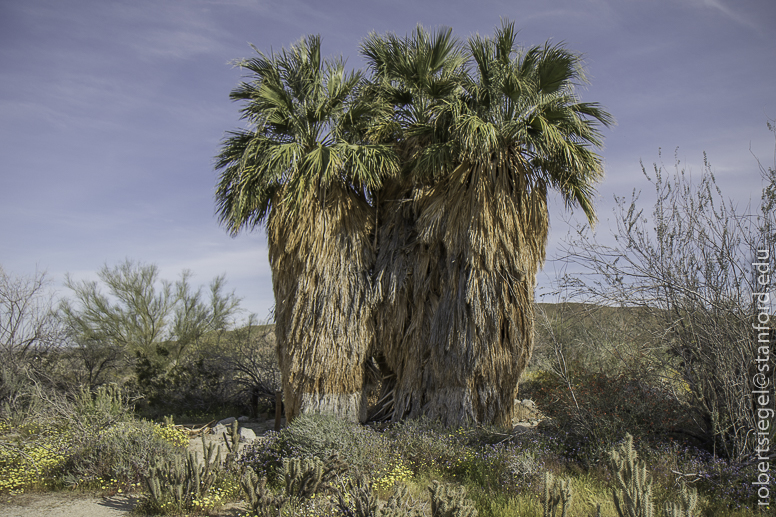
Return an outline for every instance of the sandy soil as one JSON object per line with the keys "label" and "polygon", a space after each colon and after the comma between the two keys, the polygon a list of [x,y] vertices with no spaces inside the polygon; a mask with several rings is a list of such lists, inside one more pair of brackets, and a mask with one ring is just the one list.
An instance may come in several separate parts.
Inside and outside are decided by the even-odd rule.
{"label": "sandy soil", "polygon": [[[0,501],[0,516],[5,517],[117,517],[133,515],[139,517],[131,512],[139,500],[139,496],[123,496],[103,497],[78,495],[63,493],[43,493],[39,494],[25,494],[14,496],[9,502],[5,500]],[[231,504],[224,507],[217,515],[221,517],[237,517],[245,512],[247,507],[240,504]]]}
{"label": "sandy soil", "polygon": [[0,515],[4,517],[38,517],[42,516],[51,517],[115,517],[129,515],[139,499],[129,496],[117,496],[106,498],[63,493],[33,493],[31,494],[23,494],[5,498],[0,503]]}

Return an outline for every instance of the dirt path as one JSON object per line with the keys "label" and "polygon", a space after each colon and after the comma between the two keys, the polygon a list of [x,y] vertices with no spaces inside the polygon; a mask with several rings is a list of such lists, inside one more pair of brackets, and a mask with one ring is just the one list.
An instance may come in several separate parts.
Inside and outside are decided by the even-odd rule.
{"label": "dirt path", "polygon": [[33,493],[13,496],[4,499],[0,504],[0,516],[9,517],[112,517],[127,516],[138,502],[138,498],[131,496],[117,496],[106,498],[76,494],[60,493]]}
{"label": "dirt path", "polygon": [[[7,497],[0,502],[0,516],[5,517],[126,517],[130,515],[138,517],[138,514],[132,514],[133,509],[139,501],[140,496],[131,496],[119,495],[111,497],[105,497],[60,493],[38,493],[13,496],[8,501]],[[241,504],[228,504],[218,512],[217,517],[237,517],[246,513],[246,507]]]}

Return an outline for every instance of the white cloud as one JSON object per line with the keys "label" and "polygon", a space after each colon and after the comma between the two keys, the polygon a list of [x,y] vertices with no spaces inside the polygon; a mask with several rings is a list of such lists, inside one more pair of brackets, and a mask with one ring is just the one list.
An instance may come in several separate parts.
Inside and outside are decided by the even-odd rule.
{"label": "white cloud", "polygon": [[727,18],[739,24],[752,29],[760,30],[760,25],[753,20],[749,15],[744,12],[740,3],[736,4],[735,8],[728,7],[722,0],[690,0],[691,3],[700,7],[713,10],[724,15]]}

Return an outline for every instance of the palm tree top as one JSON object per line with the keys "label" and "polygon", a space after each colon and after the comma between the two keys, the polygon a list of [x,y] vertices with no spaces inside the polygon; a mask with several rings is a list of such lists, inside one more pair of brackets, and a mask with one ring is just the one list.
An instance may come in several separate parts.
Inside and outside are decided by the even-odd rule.
{"label": "palm tree top", "polygon": [[505,21],[492,38],[472,37],[468,44],[471,61],[477,76],[470,75],[465,94],[456,105],[458,125],[453,131],[462,156],[469,160],[490,159],[495,153],[510,149],[514,152],[521,168],[536,181],[559,190],[569,206],[578,205],[592,224],[595,220],[593,201],[595,184],[603,178],[601,158],[593,149],[603,147],[601,128],[614,124],[612,116],[598,104],[581,102],[576,92],[577,87],[587,83],[581,55],[568,50],[563,43],[538,45],[523,49],[517,47],[514,23]]}
{"label": "palm tree top", "polygon": [[[591,223],[596,220],[593,206],[594,186],[603,176],[601,158],[593,149],[604,146],[600,127],[613,125],[614,119],[598,103],[582,103],[576,93],[576,87],[587,83],[581,56],[569,50],[561,43],[520,48],[516,42],[517,33],[512,22],[505,21],[492,38],[475,35],[466,44],[467,70],[461,85],[461,92],[436,106],[436,120],[445,125],[447,150],[424,149],[417,161],[422,173],[435,175],[453,170],[462,163],[500,162],[526,178],[533,187],[552,187],[560,192],[569,206],[577,205],[582,209]],[[438,127],[433,129],[438,136],[441,132]],[[444,159],[452,160],[440,166]]]}
{"label": "palm tree top", "polygon": [[244,227],[254,227],[264,221],[274,203],[281,203],[293,210],[301,200],[311,195],[320,195],[336,185],[356,191],[380,187],[383,176],[395,172],[397,167],[390,148],[366,142],[364,129],[372,118],[381,116],[378,106],[359,94],[363,81],[361,72],[346,72],[342,59],[322,59],[320,36],[308,36],[287,49],[267,55],[255,48],[257,55],[237,62],[237,66],[248,72],[251,80],[242,82],[229,94],[232,100],[242,102],[241,118],[248,122],[248,128],[229,132],[215,163],[221,174],[216,192],[217,210],[221,222],[234,234]]}

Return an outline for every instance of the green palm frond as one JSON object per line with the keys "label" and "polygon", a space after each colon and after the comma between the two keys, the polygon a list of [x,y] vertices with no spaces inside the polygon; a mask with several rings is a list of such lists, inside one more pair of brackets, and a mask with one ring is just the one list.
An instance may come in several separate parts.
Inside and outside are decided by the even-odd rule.
{"label": "green palm frond", "polygon": [[460,155],[457,159],[472,162],[489,162],[500,156],[521,155],[528,168],[521,172],[560,191],[570,206],[579,206],[591,221],[595,218],[592,202],[595,184],[602,176],[601,159],[590,149],[602,146],[600,127],[612,124],[613,118],[598,104],[580,102],[574,93],[574,86],[586,82],[580,56],[566,49],[562,44],[537,46],[522,50],[516,47],[514,24],[504,22],[493,38],[471,37],[468,44],[472,72],[464,83],[465,94],[445,106],[454,122],[450,134]]}
{"label": "green palm frond", "polygon": [[364,78],[360,72],[346,71],[342,59],[323,60],[319,36],[309,36],[289,48],[267,55],[256,49],[257,56],[236,62],[250,77],[231,92],[230,98],[241,103],[241,117],[249,123],[250,129],[232,133],[223,141],[215,166],[221,173],[216,193],[219,220],[233,233],[263,223],[275,204],[282,203],[284,210],[296,210],[306,198],[319,195],[336,184],[345,188],[378,188],[383,177],[398,173],[399,166],[390,146],[375,144],[370,137],[389,114],[380,101],[364,100]]}

